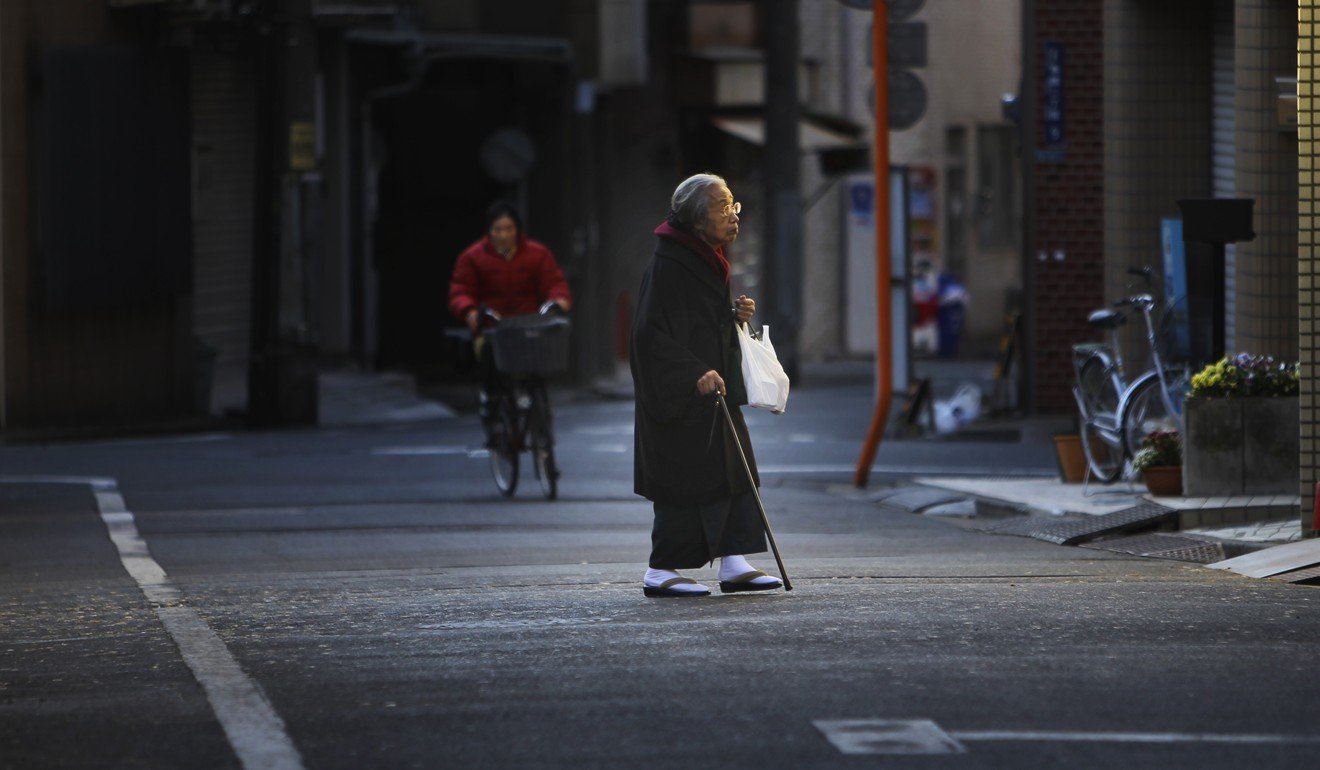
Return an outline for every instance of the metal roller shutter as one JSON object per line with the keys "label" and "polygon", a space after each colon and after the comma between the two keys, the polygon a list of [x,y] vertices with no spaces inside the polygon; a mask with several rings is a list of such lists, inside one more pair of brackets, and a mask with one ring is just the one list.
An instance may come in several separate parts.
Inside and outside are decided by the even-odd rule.
{"label": "metal roller shutter", "polygon": [[[1235,104],[1234,5],[1232,0],[1216,0],[1213,11],[1212,34],[1212,195],[1216,198],[1236,198],[1235,169]],[[1225,347],[1229,352],[1235,348],[1236,291],[1235,244],[1227,244],[1225,250]]]}

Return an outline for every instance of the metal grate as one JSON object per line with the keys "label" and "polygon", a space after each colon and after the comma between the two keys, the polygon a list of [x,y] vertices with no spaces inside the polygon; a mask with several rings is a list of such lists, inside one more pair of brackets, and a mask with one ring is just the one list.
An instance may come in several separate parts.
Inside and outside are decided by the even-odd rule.
{"label": "metal grate", "polygon": [[1080,545],[1086,548],[1130,554],[1145,557],[1159,558],[1205,564],[1216,562],[1225,558],[1225,553],[1221,542],[1212,538],[1178,534],[1155,533],[1108,539],[1095,540]]}
{"label": "metal grate", "polygon": [[1153,503],[1144,503],[1136,506],[1107,514],[1083,517],[1079,519],[1051,524],[1031,533],[1030,537],[1063,545],[1074,545],[1096,539],[1102,536],[1154,528],[1166,522],[1176,521],[1178,514],[1176,510]]}
{"label": "metal grate", "polygon": [[1035,533],[1042,531],[1052,526],[1068,522],[1080,521],[1080,517],[1038,516],[1028,515],[988,521],[976,528],[984,532],[991,534],[1033,537]]}

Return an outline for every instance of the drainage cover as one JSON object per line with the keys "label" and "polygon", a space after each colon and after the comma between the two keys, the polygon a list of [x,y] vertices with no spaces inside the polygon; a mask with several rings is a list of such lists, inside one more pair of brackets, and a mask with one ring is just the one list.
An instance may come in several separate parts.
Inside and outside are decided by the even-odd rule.
{"label": "drainage cover", "polygon": [[1209,538],[1178,534],[1155,533],[1109,539],[1097,540],[1081,544],[1081,547],[1142,556],[1206,564],[1222,560],[1225,556],[1221,541]]}
{"label": "drainage cover", "polygon": [[1154,528],[1168,521],[1176,520],[1178,511],[1150,502],[1122,510],[1100,515],[1086,516],[1080,519],[1052,524],[1030,534],[1034,538],[1063,545],[1074,545],[1092,540],[1102,536]]}

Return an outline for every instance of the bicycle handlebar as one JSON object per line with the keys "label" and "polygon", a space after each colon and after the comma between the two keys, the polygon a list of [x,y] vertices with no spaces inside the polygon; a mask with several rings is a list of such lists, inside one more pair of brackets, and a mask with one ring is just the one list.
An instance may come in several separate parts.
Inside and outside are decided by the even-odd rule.
{"label": "bicycle handlebar", "polygon": [[543,315],[548,315],[567,316],[567,311],[554,300],[548,300],[539,307],[538,314]]}

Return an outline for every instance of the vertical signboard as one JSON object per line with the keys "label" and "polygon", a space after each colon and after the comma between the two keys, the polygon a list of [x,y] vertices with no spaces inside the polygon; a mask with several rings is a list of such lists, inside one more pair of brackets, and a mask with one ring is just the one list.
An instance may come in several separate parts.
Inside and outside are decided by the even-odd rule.
{"label": "vertical signboard", "polygon": [[1175,360],[1188,360],[1191,354],[1190,337],[1190,321],[1188,309],[1186,264],[1182,220],[1174,218],[1163,218],[1161,222],[1161,236],[1163,263],[1164,306],[1167,310],[1165,319],[1167,336],[1161,341],[1169,348],[1162,352]]}
{"label": "vertical signboard", "polygon": [[[869,175],[856,175],[845,180],[844,212],[845,260],[843,295],[845,349],[850,356],[874,355],[877,349],[877,326],[875,288],[875,190],[873,180]],[[909,261],[906,168],[896,167],[890,171],[891,263],[891,310],[894,389],[901,392],[908,388],[910,369],[910,330]]]}
{"label": "vertical signboard", "polygon": [[1045,41],[1045,80],[1041,100],[1044,108],[1045,130],[1045,146],[1053,148],[1061,148],[1064,144],[1064,44],[1056,41]]}

